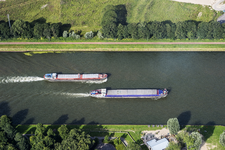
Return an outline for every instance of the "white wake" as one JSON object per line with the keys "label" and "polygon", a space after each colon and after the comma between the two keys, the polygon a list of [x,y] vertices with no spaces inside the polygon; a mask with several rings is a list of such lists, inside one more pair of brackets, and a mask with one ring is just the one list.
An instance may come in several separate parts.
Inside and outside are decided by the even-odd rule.
{"label": "white wake", "polygon": [[91,95],[88,93],[61,93],[61,95],[65,95],[79,98],[82,97],[89,97]]}
{"label": "white wake", "polygon": [[12,77],[0,78],[0,83],[13,83],[24,82],[28,82],[41,81],[45,79],[40,77],[34,76],[29,76],[25,77],[19,76],[15,76],[17,77]]}
{"label": "white wake", "polygon": [[97,84],[101,84],[107,82],[107,78],[103,80],[99,80],[91,81],[93,80],[87,81],[84,82],[86,83]]}

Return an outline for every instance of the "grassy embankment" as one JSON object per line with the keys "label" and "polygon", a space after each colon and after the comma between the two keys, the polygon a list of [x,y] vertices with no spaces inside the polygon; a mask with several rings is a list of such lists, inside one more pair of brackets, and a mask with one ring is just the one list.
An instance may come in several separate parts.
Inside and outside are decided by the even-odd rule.
{"label": "grassy embankment", "polygon": [[[187,20],[206,21],[216,20],[221,14],[221,12],[216,12],[212,10],[207,6],[204,7],[200,5],[189,4],[185,3],[181,3],[168,0],[142,0],[140,1],[134,0],[85,0],[87,1],[79,0],[17,0],[9,0],[0,2],[0,20],[4,20],[7,21],[7,14],[10,14],[10,20],[22,19],[26,21],[31,22],[39,19],[40,22],[55,23],[70,24],[71,26],[70,30],[83,30],[82,34],[88,31],[96,31],[101,29],[102,10],[105,6],[110,5],[125,5],[127,10],[127,21],[128,23],[148,21],[155,21],[153,20],[162,21],[169,20],[173,22],[183,21]],[[198,16],[200,12],[202,12],[202,16]]]}
{"label": "grassy embankment", "polygon": [[[162,127],[148,127],[148,125],[68,125],[66,126],[70,129],[75,128],[79,128],[84,130],[92,136],[102,136],[109,135],[115,137],[124,137],[127,142],[128,140],[128,143],[132,142],[132,140],[126,132],[129,132],[130,134],[136,142],[140,144],[142,143],[141,139],[142,133],[142,131],[149,130],[155,130],[162,129]],[[187,128],[191,128],[196,130],[200,128],[200,133],[204,136],[203,138],[206,142],[211,144],[212,147],[212,145],[217,146],[214,150],[225,150],[225,148],[220,145],[219,141],[219,137],[221,133],[225,130],[225,126],[203,126],[197,125],[199,126],[186,126]],[[30,134],[35,132],[36,125],[17,125],[16,128],[19,132],[26,134]],[[59,125],[44,125],[47,129],[49,128],[56,129],[61,126]],[[181,127],[184,129],[184,126]]]}
{"label": "grassy embankment", "polygon": [[19,45],[0,45],[0,52],[26,52],[30,53],[47,52],[56,52],[77,51],[104,51],[111,52],[120,51],[127,52],[131,51],[135,52],[150,51],[167,51],[169,52],[176,51],[225,51],[225,45],[221,44],[215,44],[217,45],[211,44],[168,44],[170,45],[164,44],[152,44],[154,45],[149,44],[137,45],[139,44],[132,45],[134,44],[29,44],[21,45],[17,44]]}

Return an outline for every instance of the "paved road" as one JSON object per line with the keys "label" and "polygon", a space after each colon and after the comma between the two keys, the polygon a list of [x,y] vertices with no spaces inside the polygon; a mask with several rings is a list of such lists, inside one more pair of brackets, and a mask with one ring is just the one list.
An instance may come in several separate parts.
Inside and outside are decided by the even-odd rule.
{"label": "paved road", "polygon": [[0,42],[0,45],[11,44],[19,45],[26,44],[225,44],[225,42]]}

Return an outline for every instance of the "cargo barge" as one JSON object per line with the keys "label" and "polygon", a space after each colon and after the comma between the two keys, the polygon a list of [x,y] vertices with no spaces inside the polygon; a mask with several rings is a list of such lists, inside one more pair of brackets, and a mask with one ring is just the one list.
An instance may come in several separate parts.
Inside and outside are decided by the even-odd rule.
{"label": "cargo barge", "polygon": [[168,93],[167,89],[134,89],[120,89],[112,90],[102,89],[98,89],[90,92],[90,96],[92,97],[99,98],[150,98],[157,99],[165,97],[169,94]]}
{"label": "cargo barge", "polygon": [[51,82],[57,82],[62,81],[60,82],[69,81],[67,82],[76,81],[99,81],[107,79],[107,74],[65,74],[53,73],[49,73],[44,75],[44,79]]}

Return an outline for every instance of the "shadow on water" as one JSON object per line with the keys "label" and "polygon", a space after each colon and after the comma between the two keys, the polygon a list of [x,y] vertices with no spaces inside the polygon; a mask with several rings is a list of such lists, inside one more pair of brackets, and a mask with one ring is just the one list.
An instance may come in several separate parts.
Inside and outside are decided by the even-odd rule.
{"label": "shadow on water", "polygon": [[62,115],[62,116],[58,118],[59,119],[52,123],[55,124],[62,124],[66,123],[66,122],[68,119],[68,114],[64,114],[66,115]]}
{"label": "shadow on water", "polygon": [[85,120],[85,118],[82,118],[79,120],[76,119],[71,122],[71,124],[84,124]]}
{"label": "shadow on water", "polygon": [[188,123],[191,117],[191,112],[190,111],[186,111],[186,112],[181,113],[177,118],[181,126],[181,131],[185,126],[183,125],[188,125]]}
{"label": "shadow on water", "polygon": [[23,109],[25,110],[21,110],[16,113],[12,118],[13,124],[21,124],[25,119],[28,113],[28,109]]}
{"label": "shadow on water", "polygon": [[11,109],[10,108],[8,102],[4,102],[4,101],[0,103],[0,116],[5,115],[10,116]]}
{"label": "shadow on water", "polygon": [[33,117],[27,120],[23,123],[24,125],[27,124],[33,124],[33,123],[35,119]]}

